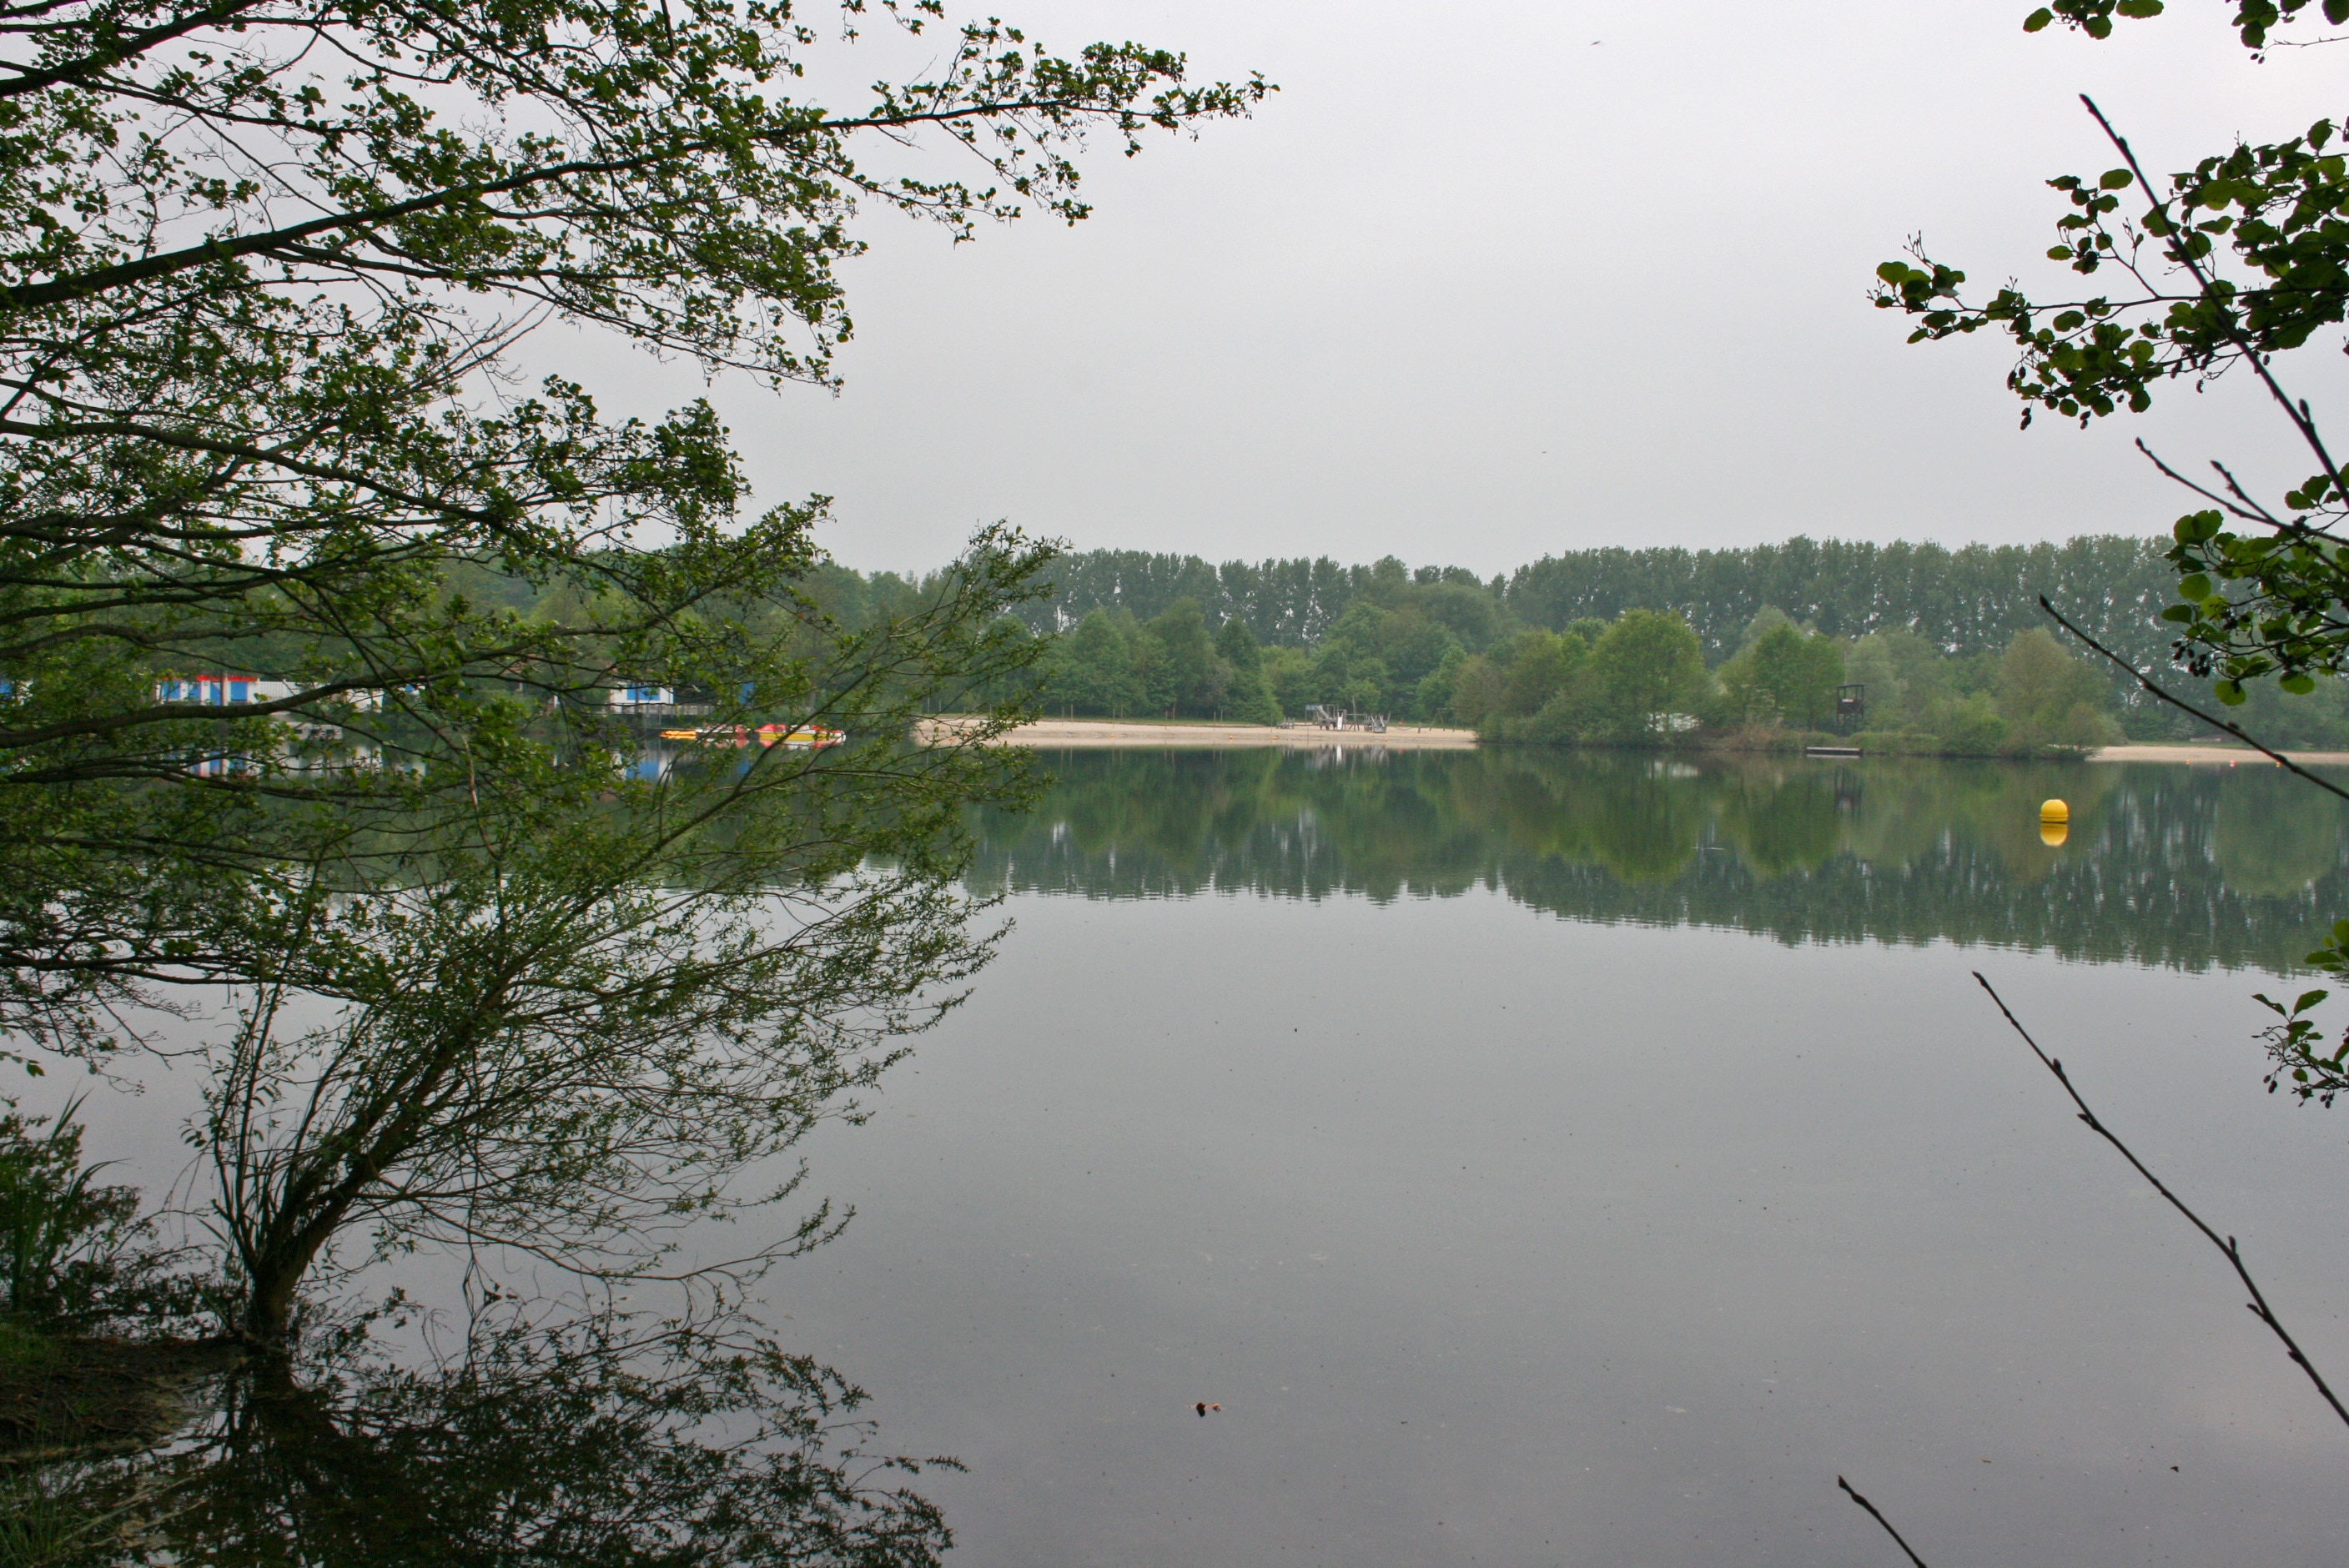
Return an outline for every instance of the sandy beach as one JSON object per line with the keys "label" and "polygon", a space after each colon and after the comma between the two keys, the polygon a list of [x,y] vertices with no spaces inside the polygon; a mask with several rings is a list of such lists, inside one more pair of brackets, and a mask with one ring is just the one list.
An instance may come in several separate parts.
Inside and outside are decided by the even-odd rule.
{"label": "sandy beach", "polygon": [[[1361,730],[1331,731],[1303,724],[1284,727],[1254,725],[1143,720],[1048,719],[1025,726],[1004,736],[998,743],[1041,748],[1140,747],[1174,748],[1324,748],[1333,746],[1422,749],[1473,749],[1478,743],[1474,730],[1397,724],[1382,733]],[[2093,762],[2142,762],[2272,767],[2273,762],[2247,748],[2212,744],[2141,743],[2105,747],[2086,754]],[[2349,751],[2292,752],[2285,754],[2302,765],[2349,767]],[[916,731],[925,739],[944,738],[966,722],[953,715],[922,720]]]}
{"label": "sandy beach", "polygon": [[[2131,744],[2102,748],[2089,754],[2087,760],[2101,762],[2154,762],[2241,765],[2269,767],[2277,766],[2269,758],[2249,748],[2212,744]],[[2349,752],[2331,751],[2313,752],[2287,751],[2283,754],[2298,764],[2312,766],[2349,766]]]}
{"label": "sandy beach", "polygon": [[[1027,725],[1002,737],[999,744],[1047,748],[1125,747],[1192,748],[1325,748],[1333,746],[1422,749],[1471,749],[1477,740],[1472,730],[1396,725],[1382,732],[1358,730],[1333,731],[1306,725],[1283,727],[1254,725],[1152,721],[1050,719]],[[926,740],[953,731],[962,721],[948,716],[923,720],[916,732]]]}

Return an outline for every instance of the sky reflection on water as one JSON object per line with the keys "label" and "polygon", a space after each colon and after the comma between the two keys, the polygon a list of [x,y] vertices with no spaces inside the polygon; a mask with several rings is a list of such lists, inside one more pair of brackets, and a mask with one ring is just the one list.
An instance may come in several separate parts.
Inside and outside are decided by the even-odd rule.
{"label": "sky reflection on water", "polygon": [[[2318,1364],[2349,1368],[2349,1253],[2290,1195],[2338,1189],[2349,1124],[2263,1093],[2249,975],[2195,964],[2197,921],[2237,964],[2292,953],[2298,922],[2341,887],[2338,825],[2242,770],[1769,767],[1657,773],[1647,758],[1402,757],[1340,768],[1226,752],[1055,758],[1066,782],[1029,821],[984,824],[983,862],[1018,923],[999,963],[888,1090],[874,1122],[814,1150],[819,1180],[862,1212],[846,1236],[778,1282],[805,1346],[872,1388],[887,1443],[969,1463],[934,1485],[966,1564],[1879,1563],[1893,1549],[1833,1485],[1848,1473],[1935,1563],[2315,1561],[2332,1554],[2343,1433],[2242,1307],[2221,1264],[2079,1125],[1969,978],[1985,968],[2115,1126],[2245,1246]],[[2059,855],[2036,843],[2038,799],[2070,798],[2079,836]],[[1857,903],[1851,888],[1906,878],[1910,896]]]}
{"label": "sky reflection on water", "polygon": [[[2322,1367],[2349,1378],[2349,1250],[2305,1199],[2349,1181],[2349,1120],[2264,1094],[2251,994],[2349,901],[2339,811],[2267,769],[1688,762],[1625,755],[1089,753],[1050,758],[1062,781],[1030,816],[981,820],[978,882],[1016,923],[995,966],[872,1101],[869,1125],[826,1129],[809,1149],[815,1187],[860,1211],[843,1238],[770,1278],[766,1318],[788,1350],[871,1390],[869,1452],[954,1456],[970,1468],[889,1479],[940,1507],[958,1568],[1889,1563],[1898,1558],[1833,1481],[1847,1473],[1935,1563],[2331,1561],[2344,1434],[2250,1316],[2219,1260],[2078,1123],[1969,978],[1982,967],[2137,1150],[2245,1247],[2265,1289]],[[369,1536],[365,1498],[303,1522],[285,1488],[212,1488],[207,1506],[254,1509],[250,1552],[327,1522],[404,1562],[443,1525]],[[464,1458],[419,1384],[423,1441],[381,1412],[354,1460],[378,1480]],[[446,1522],[531,1475],[492,1469],[440,1499]],[[2049,794],[2072,801],[2074,837],[2058,851],[2038,842],[2037,803]],[[142,1140],[176,1169],[161,1083]],[[387,1264],[378,1283],[426,1284],[440,1261]],[[730,1256],[761,1239],[737,1225],[709,1245]],[[494,1402],[465,1407],[478,1436],[499,1429]],[[575,1495],[633,1484],[607,1463]],[[933,1524],[912,1501],[899,1510],[914,1539]]]}

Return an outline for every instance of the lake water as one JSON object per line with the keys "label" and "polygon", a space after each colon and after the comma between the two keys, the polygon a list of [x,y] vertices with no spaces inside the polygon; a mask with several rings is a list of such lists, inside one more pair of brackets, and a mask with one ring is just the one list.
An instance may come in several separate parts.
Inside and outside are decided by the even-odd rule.
{"label": "lake water", "polygon": [[[2272,769],[1799,762],[1720,766],[1630,755],[1075,752],[1048,758],[1061,782],[1036,813],[982,821],[978,877],[1017,926],[972,995],[891,1079],[868,1126],[826,1131],[811,1150],[818,1183],[860,1211],[845,1235],[770,1282],[785,1336],[872,1389],[882,1449],[959,1457],[968,1473],[926,1473],[968,1568],[1897,1563],[1899,1553],[1834,1486],[1847,1474],[1934,1564],[2335,1562],[2349,1436],[2249,1313],[2221,1259],[2085,1129],[1970,977],[1982,969],[2137,1152],[2244,1247],[2270,1297],[2321,1367],[2349,1381],[2349,1250],[2335,1201],[2349,1175],[2349,1119],[2265,1093],[2254,1003],[2349,899],[2341,810]],[[2041,844],[2036,806],[2050,794],[2073,803],[2069,842]]]}
{"label": "lake water", "polygon": [[[1933,1566],[2338,1562],[2348,1435],[2250,1313],[2223,1261],[2090,1132],[1971,978],[1986,973],[2121,1135],[2245,1250],[2268,1295],[2322,1368],[2349,1383],[2349,1253],[2335,1200],[2349,1180],[2349,1118],[2266,1093],[2253,992],[2302,989],[2296,962],[2349,901],[2349,812],[2275,769],[1747,760],[1516,750],[1423,752],[1080,751],[1046,758],[1059,781],[1035,811],[980,818],[974,880],[1013,926],[969,998],[886,1079],[866,1126],[827,1128],[808,1145],[814,1187],[859,1211],[844,1234],[766,1282],[773,1327],[872,1392],[873,1450],[961,1460],[913,1483],[945,1509],[957,1568],[1164,1568],[1900,1564],[1898,1548],[1834,1486],[1840,1473],[1882,1507]],[[148,1096],[92,1099],[93,1148],[157,1193],[184,1176],[192,1082],[159,1063]],[[398,1258],[357,1282],[450,1300],[455,1261]],[[2037,808],[2050,795],[2072,803],[2068,841],[2043,843]],[[538,1455],[496,1417],[497,1457]]]}

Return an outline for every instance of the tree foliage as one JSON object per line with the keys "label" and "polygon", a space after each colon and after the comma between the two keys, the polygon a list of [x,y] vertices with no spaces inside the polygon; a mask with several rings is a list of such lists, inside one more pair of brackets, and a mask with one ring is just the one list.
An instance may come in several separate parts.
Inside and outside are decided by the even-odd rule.
{"label": "tree foliage", "polygon": [[[586,386],[521,377],[527,335],[558,323],[767,383],[830,385],[851,324],[840,268],[867,244],[860,211],[934,220],[958,240],[1027,211],[1081,220],[1079,160],[1089,136],[1116,150],[1251,109],[1267,84],[1190,84],[1181,56],[1131,42],[1055,55],[1001,20],[949,23],[937,1],[457,0],[451,5],[65,0],[0,15],[0,1019],[21,1045],[95,1056],[121,1044],[120,1005],[217,985],[238,1022],[206,1037],[209,1155],[245,1336],[283,1348],[303,1285],[340,1264],[436,1239],[506,1245],[604,1275],[653,1268],[670,1225],[780,1193],[732,1191],[733,1176],[838,1113],[987,954],[957,875],[968,805],[1025,799],[1023,765],[984,741],[1021,715],[1040,644],[1009,617],[1054,553],[999,527],[923,583],[846,581],[811,542],[821,499],[751,516],[731,439],[705,402],[647,419],[609,419]],[[919,712],[976,700],[986,717],[950,745],[905,743]],[[254,702],[203,701],[198,677],[232,673],[261,684]],[[625,687],[660,694],[668,737],[615,705]],[[843,102],[813,84],[854,80],[877,43],[881,77]]]}
{"label": "tree foliage", "polygon": [[1381,706],[1397,714],[1411,710],[1405,682],[1423,679],[1444,663],[1444,633],[1469,657],[1515,629],[1562,630],[1579,620],[1610,621],[1630,607],[1678,613],[1699,635],[1708,665],[1737,654],[1756,614],[1770,608],[1842,640],[1905,628],[1960,657],[2001,650],[2014,634],[2044,623],[2035,599],[2047,593],[2101,639],[2149,665],[2167,661],[2172,631],[2160,618],[2176,582],[2160,539],[2091,534],[2053,544],[1964,546],[1806,538],[1729,550],[1601,547],[1547,555],[1483,583],[1464,568],[1299,560],[1213,563],[1198,557],[1096,550],[1055,563],[1052,592],[1020,612],[1039,632],[1074,628],[1095,608],[1147,622],[1180,598],[1195,599],[1212,625],[1237,619],[1261,646],[1319,649],[1358,602],[1409,615],[1390,633],[1380,621],[1350,623],[1345,634],[1388,665],[1391,685]]}
{"label": "tree foliage", "polygon": [[1589,667],[1603,727],[1616,738],[1642,738],[1661,732],[1671,716],[1691,713],[1703,699],[1705,675],[1699,639],[1679,616],[1637,609],[1625,612],[1590,648]]}
{"label": "tree foliage", "polygon": [[167,1294],[160,1274],[169,1257],[153,1245],[154,1222],[141,1216],[138,1190],[99,1181],[105,1166],[85,1162],[78,1099],[53,1118],[25,1117],[12,1108],[0,1115],[0,1327],[11,1320],[46,1329],[87,1329],[119,1316],[154,1311]]}
{"label": "tree foliage", "polygon": [[[1033,660],[1039,645],[995,613],[1030,583],[1039,561],[985,548],[922,612],[855,633],[835,627],[757,682],[751,696],[851,736],[843,745],[767,744],[740,726],[697,727],[678,741],[608,749],[535,744],[529,707],[492,696],[468,738],[489,756],[463,815],[430,818],[411,836],[394,820],[278,843],[272,876],[249,887],[234,915],[254,966],[241,978],[237,1026],[204,1039],[207,1114],[195,1137],[218,1174],[213,1224],[232,1249],[240,1333],[264,1346],[287,1339],[302,1292],[360,1263],[427,1242],[514,1247],[578,1272],[617,1277],[657,1268],[678,1223],[785,1195],[732,1188],[737,1172],[788,1149],[823,1116],[855,1116],[854,1099],[956,995],[990,948],[956,881],[969,803],[1024,799],[1026,771],[981,745],[1022,710],[993,709],[967,744],[926,746],[904,738],[920,707],[957,683],[996,684]],[[820,1212],[794,1244],[823,1232]]]}
{"label": "tree foliage", "polygon": [[[534,327],[560,321],[775,383],[828,381],[851,323],[837,269],[862,250],[860,205],[937,221],[958,238],[1030,210],[1081,220],[1078,153],[1091,133],[1131,153],[1143,135],[1247,111],[1266,85],[1188,85],[1180,56],[1129,43],[1054,56],[1001,21],[949,26],[935,0],[820,7],[586,0],[436,5],[69,0],[0,17],[0,940],[16,1028],[67,1049],[103,1049],[109,1031],[90,1009],[147,983],[246,975],[264,958],[214,917],[275,860],[342,832],[351,866],[370,823],[460,820],[497,769],[529,776],[546,746],[573,745],[616,680],[700,686],[744,716],[798,717],[792,665],[831,634],[798,587],[817,569],[814,501],[741,522],[742,483],[726,432],[700,402],[655,419],[606,419],[583,385],[516,382],[517,350]],[[931,66],[839,108],[801,90],[874,20],[922,40]],[[229,669],[281,685],[235,721],[173,695],[172,679]],[[488,580],[528,584],[541,614],[474,596]],[[518,722],[551,703],[576,720],[558,740]],[[959,168],[925,162],[926,137]]]}
{"label": "tree foliage", "polygon": [[1588,620],[1557,634],[1534,631],[1504,640],[1486,654],[1469,657],[1455,673],[1448,717],[1475,727],[1489,738],[1551,744],[1588,742],[1645,745],[1666,740],[1696,726],[1701,711],[1711,707],[1712,686],[1694,633],[1676,616],[1635,608],[1610,624]]}
{"label": "tree foliage", "polygon": [[[1966,274],[1911,243],[1910,258],[1880,264],[1875,303],[1913,318],[1912,343],[1993,329],[2009,335],[2018,353],[2006,384],[2023,401],[2026,428],[2035,407],[2081,422],[2147,408],[2165,384],[2205,385],[2230,373],[2251,377],[2317,469],[2297,483],[2245,479],[2217,460],[2208,480],[2192,478],[2139,443],[2148,459],[2202,503],[2176,521],[2167,558],[2178,578],[2167,609],[2176,662],[2213,682],[2220,701],[2240,707],[2266,686],[2303,702],[2322,691],[2330,704],[2349,665],[2349,576],[2341,529],[2349,520],[2349,487],[2312,406],[2291,384],[2300,354],[2332,344],[2349,314],[2349,163],[2339,123],[2328,117],[2280,141],[2242,141],[2157,178],[2122,130],[2085,97],[2083,102],[2118,162],[2092,176],[2067,172],[2046,182],[2064,201],[2048,256],[2074,276],[2053,296],[2012,282],[1982,300],[1965,292]],[[2282,1020],[2268,1032],[2271,1053],[2301,1096],[2331,1103],[2344,1081],[2341,1049],[2326,1052],[2310,1012],[2327,998],[2320,988],[2287,1006],[2261,998]],[[2297,21],[2349,22],[2349,0],[2236,0],[2232,19],[2241,45],[2256,54],[2283,43],[2325,42],[2281,36]],[[2161,0],[2058,0],[2024,19],[2033,33],[2061,20],[2099,40],[2113,36],[2115,20],[2159,16]],[[2339,923],[2310,962],[2338,972],[2349,962],[2349,923]]]}
{"label": "tree foliage", "polygon": [[1052,645],[1038,698],[1047,709],[1074,715],[1124,717],[1140,714],[1217,718],[1253,724],[1275,723],[1282,712],[1268,678],[1264,652],[1240,619],[1228,616],[1211,632],[1198,603],[1184,597],[1145,623],[1126,613],[1094,608]]}
{"label": "tree foliage", "polygon": [[[2110,36],[2115,15],[2127,19],[2145,19],[2161,15],[2165,9],[2165,0],[2053,0],[2052,4],[2032,12],[2023,22],[2025,32],[2039,32],[2059,19],[2099,40]],[[2328,23],[2338,25],[2349,17],[2349,0],[2236,0],[2232,21],[2245,47],[2257,50],[2268,46],[2271,30],[2299,16],[2303,11],[2317,7]]]}
{"label": "tree foliage", "polygon": [[2023,745],[2093,746],[2117,740],[2118,729],[2103,710],[2107,686],[2098,670],[2061,646],[2047,630],[2036,628],[2018,634],[2000,659],[1995,686],[1997,707],[2012,735]]}
{"label": "tree foliage", "polygon": [[1678,612],[1699,634],[1708,664],[1716,665],[1738,653],[1756,614],[1772,608],[1827,635],[1848,640],[1898,628],[1915,632],[1949,655],[1967,656],[2001,648],[2015,633],[2043,623],[2035,600],[2043,593],[2076,611],[2083,624],[2116,646],[2155,661],[2166,656],[2168,638],[2158,614],[2169,600],[2171,579],[2156,540],[2116,535],[2083,535],[2060,542],[1998,546],[1795,538],[1776,543],[1722,550],[1596,548],[1545,557],[1510,573],[1505,603],[1520,624],[1559,629],[1587,616],[1609,621],[1633,607]]}
{"label": "tree foliage", "polygon": [[1547,744],[1660,744],[1672,739],[1744,746],[1788,745],[1835,722],[1837,688],[1847,678],[1866,687],[1857,732],[1872,750],[1959,756],[2031,755],[2103,745],[2119,738],[2107,680],[2096,666],[2064,650],[2040,627],[2016,634],[2002,650],[1957,659],[1905,628],[1873,633],[1849,645],[1798,624],[1774,606],[1764,606],[1739,642],[1744,650],[1709,673],[1694,655],[1693,632],[1671,617],[1635,608],[1611,623],[1586,619],[1557,634],[1532,630],[1506,638],[1452,671],[1451,696],[1438,717],[1475,727],[1489,738]]}
{"label": "tree foliage", "polygon": [[[2294,695],[2349,665],[2349,581],[2339,561],[2338,526],[2349,513],[2349,492],[2310,406],[2288,388],[2280,360],[2341,326],[2349,305],[2349,170],[2331,119],[2279,142],[2241,142],[2162,178],[2152,178],[2127,138],[2090,102],[2086,108],[2121,162],[2095,175],[2064,174],[2047,181],[2066,203],[2048,259],[2064,264],[2078,282],[2053,298],[2011,283],[1978,303],[1968,298],[1965,273],[1912,247],[1912,258],[1879,266],[1876,304],[1913,317],[1912,343],[1993,329],[2008,334],[2018,351],[2007,385],[2026,405],[2081,421],[2147,408],[2164,383],[2203,384],[2233,371],[2255,379],[2318,466],[2308,479],[2277,488],[2240,480],[2221,462],[2206,482],[2149,457],[2206,504],[2178,520],[2167,555],[2179,580],[2164,618],[2174,627],[2174,654],[2195,675],[2216,677],[2220,698],[2240,704],[2246,682],[2274,675]],[[2033,31],[2060,18],[2099,39],[2111,34],[2114,17],[2153,17],[2163,5],[2079,0],[2033,13]],[[2313,8],[2310,0],[2240,0],[2233,18],[2246,47],[2271,47],[2276,32]],[[2323,0],[2323,18],[2337,23],[2349,9]]]}
{"label": "tree foliage", "polygon": [[1037,630],[1058,630],[1074,624],[1093,609],[1123,610],[1146,622],[1183,598],[1194,600],[1211,622],[1242,619],[1261,645],[1305,645],[1319,642],[1357,598],[1370,593],[1383,603],[1403,588],[1444,584],[1467,621],[1462,636],[1475,641],[1474,624],[1492,614],[1485,584],[1464,568],[1431,566],[1408,571],[1398,558],[1346,566],[1329,557],[1213,563],[1196,556],[1097,549],[1072,555],[1054,569],[1054,591],[1025,612]]}
{"label": "tree foliage", "polygon": [[1835,640],[1814,633],[1807,634],[1782,616],[1779,624],[1764,632],[1748,649],[1722,668],[1721,676],[1731,707],[1743,717],[1775,717],[1801,728],[1824,729],[1835,715],[1835,693],[1845,674],[1845,655]]}

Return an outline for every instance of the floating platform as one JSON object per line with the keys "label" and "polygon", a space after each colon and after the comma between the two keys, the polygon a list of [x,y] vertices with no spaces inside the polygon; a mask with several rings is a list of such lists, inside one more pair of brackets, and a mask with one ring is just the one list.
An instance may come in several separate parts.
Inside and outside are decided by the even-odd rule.
{"label": "floating platform", "polygon": [[1864,754],[1859,747],[1844,747],[1807,745],[1804,748],[1803,755],[1811,758],[1858,758]]}
{"label": "floating platform", "polygon": [[690,729],[665,729],[659,732],[663,740],[689,741],[706,745],[730,745],[741,748],[754,742],[763,748],[781,745],[789,749],[820,749],[841,745],[847,739],[844,732],[819,726],[788,726],[771,723],[755,727],[724,725]]}

